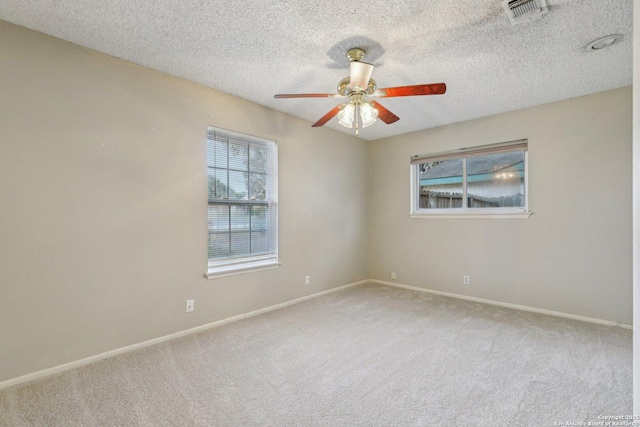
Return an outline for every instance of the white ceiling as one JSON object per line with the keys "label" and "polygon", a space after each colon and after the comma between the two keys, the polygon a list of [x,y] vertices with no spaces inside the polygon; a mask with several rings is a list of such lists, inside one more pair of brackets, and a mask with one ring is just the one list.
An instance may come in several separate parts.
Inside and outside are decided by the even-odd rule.
{"label": "white ceiling", "polygon": [[[632,0],[548,0],[549,13],[529,24],[512,27],[498,0],[405,0],[395,1],[279,0],[1,0],[0,19],[207,86],[310,121],[310,125],[341,101],[333,99],[273,99],[274,93],[333,93],[339,80],[348,75],[347,49],[360,46],[368,52],[364,61],[376,65],[372,75],[380,87],[446,82],[446,95],[381,99],[381,103],[402,119],[388,126],[380,121],[361,131],[360,137],[371,140],[632,85]],[[595,38],[616,33],[624,35],[624,41],[601,51],[588,52],[583,48]],[[347,132],[334,118],[326,126]]]}

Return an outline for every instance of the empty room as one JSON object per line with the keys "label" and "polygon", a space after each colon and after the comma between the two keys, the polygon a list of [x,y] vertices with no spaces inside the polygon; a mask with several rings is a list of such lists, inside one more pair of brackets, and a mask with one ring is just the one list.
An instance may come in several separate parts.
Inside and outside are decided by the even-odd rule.
{"label": "empty room", "polygon": [[197,1],[2,0],[0,10],[0,426],[510,426],[633,425],[640,408],[640,371],[634,369],[634,308],[640,305],[638,249],[640,123],[634,81],[634,2],[630,0],[406,0],[399,2]]}

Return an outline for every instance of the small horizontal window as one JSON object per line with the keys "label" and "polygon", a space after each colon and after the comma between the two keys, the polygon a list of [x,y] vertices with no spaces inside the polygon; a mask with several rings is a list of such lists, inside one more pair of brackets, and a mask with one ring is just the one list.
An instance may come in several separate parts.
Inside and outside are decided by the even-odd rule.
{"label": "small horizontal window", "polygon": [[527,181],[528,145],[526,140],[512,142],[431,154],[417,155],[412,157],[412,195],[411,214],[416,216],[425,215],[451,216],[506,215],[513,218],[515,214],[529,215]]}

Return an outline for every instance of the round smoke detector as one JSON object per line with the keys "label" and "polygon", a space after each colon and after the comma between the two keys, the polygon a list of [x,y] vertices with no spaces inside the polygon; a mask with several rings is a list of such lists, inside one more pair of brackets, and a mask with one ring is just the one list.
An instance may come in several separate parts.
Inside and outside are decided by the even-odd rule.
{"label": "round smoke detector", "polygon": [[587,51],[594,51],[606,48],[623,39],[623,35],[619,34],[614,34],[597,39],[590,43],[586,48]]}

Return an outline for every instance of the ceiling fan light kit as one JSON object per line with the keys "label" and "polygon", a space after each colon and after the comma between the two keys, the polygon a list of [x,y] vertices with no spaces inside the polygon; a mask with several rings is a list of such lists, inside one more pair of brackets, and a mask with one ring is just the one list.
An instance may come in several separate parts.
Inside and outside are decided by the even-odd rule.
{"label": "ceiling fan light kit", "polygon": [[341,80],[337,87],[337,94],[278,94],[273,97],[278,99],[287,98],[350,98],[347,102],[336,106],[311,126],[316,127],[322,126],[337,115],[339,124],[348,128],[355,128],[355,134],[359,135],[359,127],[366,127],[376,122],[378,118],[388,125],[399,120],[397,116],[375,101],[368,101],[365,97],[391,97],[429,95],[437,95],[446,93],[446,85],[442,83],[396,87],[377,89],[376,82],[371,77],[374,68],[372,64],[361,62],[366,54],[362,48],[351,48],[346,55],[350,62],[350,76]]}
{"label": "ceiling fan light kit", "polygon": [[344,105],[344,107],[338,113],[338,121],[342,126],[353,129],[355,121],[357,126],[356,116],[360,117],[361,128],[364,128],[376,122],[378,116],[378,112],[368,101],[362,101],[359,103],[350,102]]}
{"label": "ceiling fan light kit", "polygon": [[377,119],[378,115],[378,111],[374,108],[368,102],[364,102],[360,107],[360,115],[362,123],[363,128],[368,126],[374,123]]}
{"label": "ceiling fan light kit", "polygon": [[338,114],[338,122],[343,126],[349,128],[353,128],[353,123],[355,116],[355,108],[354,104],[349,103],[344,106]]}

